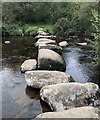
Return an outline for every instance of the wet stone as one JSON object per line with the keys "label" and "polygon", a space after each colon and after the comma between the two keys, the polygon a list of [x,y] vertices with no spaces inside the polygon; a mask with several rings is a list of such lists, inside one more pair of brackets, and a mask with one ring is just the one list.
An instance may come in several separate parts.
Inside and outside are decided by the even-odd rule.
{"label": "wet stone", "polygon": [[94,106],[94,102],[97,98],[97,93],[99,90],[99,89],[98,85],[97,85],[93,83],[84,83],[86,84],[78,83],[62,83],[60,84],[45,86],[41,89],[40,93],[41,99],[48,103],[50,106],[52,110],[57,111],[61,111],[77,107],[86,106]]}
{"label": "wet stone", "polygon": [[67,75],[63,72],[58,71],[54,71],[40,70],[37,70],[33,71],[27,71],[25,74],[25,78],[28,86],[30,86],[34,88],[39,88],[39,89],[46,85],[49,85],[61,83],[68,83],[71,79],[70,75]]}
{"label": "wet stone", "polygon": [[82,119],[83,118],[85,119],[83,120],[87,119],[85,120],[90,120],[92,117],[92,119],[95,118],[99,120],[99,114],[98,116],[99,109],[98,108],[90,107],[77,107],[79,108],[75,108],[68,110],[66,110],[58,112],[49,112],[43,113],[39,115],[35,118],[35,120],[39,120],[41,117],[41,119],[46,118],[44,119],[49,118],[55,118],[53,120],[56,118],[61,118],[59,119],[64,118],[69,118],[67,119],[72,118],[77,118],[75,119],[80,118]]}
{"label": "wet stone", "polygon": [[37,65],[37,61],[34,59],[29,59],[25,61],[24,61],[21,66],[20,68],[22,73],[23,72],[24,72],[36,69]]}
{"label": "wet stone", "polygon": [[39,50],[38,59],[38,69],[45,70],[54,70],[61,71],[65,71],[66,68],[66,64],[63,58],[57,53],[52,50],[46,49],[41,49]]}

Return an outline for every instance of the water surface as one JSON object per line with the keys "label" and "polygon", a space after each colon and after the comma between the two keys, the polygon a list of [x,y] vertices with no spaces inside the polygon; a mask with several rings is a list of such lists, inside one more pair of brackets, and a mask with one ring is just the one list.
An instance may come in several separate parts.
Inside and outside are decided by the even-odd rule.
{"label": "water surface", "polygon": [[67,47],[63,53],[63,56],[65,60],[67,65],[66,69],[66,73],[70,74],[76,82],[84,83],[92,81],[92,77],[94,77],[94,75],[92,67],[86,62],[85,61],[81,62],[80,61],[80,56],[84,55],[83,51],[81,50],[82,49],[75,46],[70,46],[68,47]]}
{"label": "water surface", "polygon": [[[43,112],[50,111],[50,109],[48,105],[43,102],[41,102],[39,94],[39,90],[33,89],[29,87],[27,87],[24,76],[25,75],[20,72],[20,66],[24,60],[32,58],[35,59],[37,58],[37,49],[34,45],[35,41],[33,38],[33,37],[10,37],[6,38],[3,38],[2,45],[2,55],[3,53],[2,60],[2,70],[0,71],[0,75],[2,75],[2,117],[5,118],[33,118],[37,116],[39,114]],[[6,44],[3,42],[7,40],[10,40],[11,42],[10,44]]]}
{"label": "water surface", "polygon": [[[3,55],[1,60],[2,62],[2,70],[0,70],[0,77],[2,74],[2,114],[3,118],[33,118],[35,117],[42,112],[51,111],[51,110],[47,104],[40,100],[39,91],[40,90],[33,89],[27,86],[25,81],[24,74],[23,75],[20,71],[20,66],[24,60],[32,58],[35,59],[37,59],[37,49],[34,45],[35,41],[36,42],[33,38],[34,37],[5,37],[7,38],[3,38],[2,45],[2,53]],[[63,55],[67,65],[66,69],[66,73],[70,74],[76,82],[80,82],[82,83],[94,81],[93,80],[94,73],[91,67],[85,62],[81,62],[79,61],[79,57],[83,54],[84,54],[82,50],[79,48],[75,46],[69,46],[64,50]],[[10,44],[6,44],[3,42],[7,40],[10,40],[11,42]]]}

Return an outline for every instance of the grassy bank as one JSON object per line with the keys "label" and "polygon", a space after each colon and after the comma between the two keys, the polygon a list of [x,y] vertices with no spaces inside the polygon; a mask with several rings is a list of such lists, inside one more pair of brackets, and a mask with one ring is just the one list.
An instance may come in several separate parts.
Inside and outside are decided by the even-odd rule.
{"label": "grassy bank", "polygon": [[44,30],[45,31],[50,33],[53,34],[53,25],[51,24],[23,24],[23,25],[18,23],[14,24],[15,23],[11,24],[3,24],[3,29],[2,27],[3,31],[3,36],[9,35],[7,36],[34,36],[38,30],[39,28],[43,28]]}

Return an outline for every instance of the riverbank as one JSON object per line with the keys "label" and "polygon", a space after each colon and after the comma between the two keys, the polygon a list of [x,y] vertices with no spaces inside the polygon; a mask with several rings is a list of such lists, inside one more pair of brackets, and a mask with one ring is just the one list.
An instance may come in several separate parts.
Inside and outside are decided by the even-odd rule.
{"label": "riverbank", "polygon": [[5,23],[7,24],[4,23],[2,29],[2,35],[5,36],[32,36],[36,35],[37,32],[39,28],[43,28],[44,30],[45,31],[50,33],[53,34],[53,25],[51,24],[34,24],[36,25],[32,24],[28,24],[14,23],[9,24]]}

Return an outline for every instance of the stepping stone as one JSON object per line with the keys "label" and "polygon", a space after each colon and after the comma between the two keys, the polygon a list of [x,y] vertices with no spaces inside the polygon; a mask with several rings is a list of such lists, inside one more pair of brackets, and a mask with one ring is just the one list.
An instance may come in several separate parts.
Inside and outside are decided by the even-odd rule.
{"label": "stepping stone", "polygon": [[43,87],[43,86],[55,84],[62,83],[68,83],[71,79],[70,75],[67,75],[63,72],[57,71],[52,71],[40,70],[36,70],[34,71],[27,71],[25,74],[25,78],[28,86],[30,86],[34,88],[39,88],[39,89]]}
{"label": "stepping stone", "polygon": [[65,47],[69,44],[65,41],[63,41],[59,43],[59,46],[64,47]]}
{"label": "stepping stone", "polygon": [[[77,107],[87,106],[91,105],[94,106],[94,103],[96,107],[95,99],[96,100],[98,96],[97,95],[97,91],[98,93],[99,89],[98,85],[97,85],[93,83],[84,83],[86,84],[78,83],[60,83],[60,84],[44,86],[41,90],[40,93],[41,99],[48,103],[50,106],[52,110],[57,111],[61,111]],[[97,104],[98,106],[98,103]]]}
{"label": "stepping stone", "polygon": [[39,49],[49,49],[54,51],[61,55],[62,53],[62,48],[59,46],[51,44],[40,44],[38,48]]}
{"label": "stepping stone", "polygon": [[38,41],[34,44],[37,46],[39,46],[43,44],[55,44],[56,42],[57,41],[45,38],[42,38],[38,39]]}
{"label": "stepping stone", "polygon": [[[100,111],[99,110],[98,108],[90,107],[77,107],[79,108],[75,108],[68,110],[66,110],[58,112],[49,112],[43,113],[39,115],[35,118],[35,120],[39,120],[40,118],[43,119],[44,117],[44,119],[48,118],[52,118],[56,119],[57,118],[61,118],[59,120],[62,118],[66,118],[66,120],[74,120],[74,119],[77,120],[75,119],[80,118],[80,120],[83,120],[82,118],[84,118],[84,120],[94,120],[99,120],[99,115],[98,115]],[[72,117],[73,119],[71,119]]]}
{"label": "stepping stone", "polygon": [[22,73],[23,72],[24,72],[36,69],[37,65],[37,61],[34,59],[27,59],[29,60],[25,60],[22,64],[20,68]]}
{"label": "stepping stone", "polygon": [[66,64],[63,58],[57,53],[51,50],[47,49],[41,49],[39,50],[38,59],[38,69],[45,70],[54,70],[61,71],[65,71],[66,67]]}
{"label": "stepping stone", "polygon": [[41,35],[39,35],[35,37],[35,39],[44,38],[49,38],[53,39],[54,38],[55,40],[56,36],[50,35],[45,35],[47,36]]}

